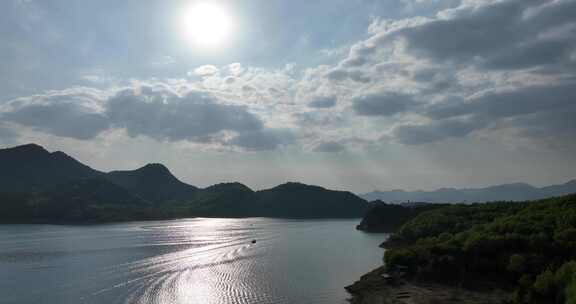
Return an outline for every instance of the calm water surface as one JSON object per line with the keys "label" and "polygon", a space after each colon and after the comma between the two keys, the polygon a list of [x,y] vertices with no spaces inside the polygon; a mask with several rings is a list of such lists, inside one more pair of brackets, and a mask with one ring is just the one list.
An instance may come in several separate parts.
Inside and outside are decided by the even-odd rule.
{"label": "calm water surface", "polygon": [[199,303],[203,304],[222,303],[345,303],[348,296],[343,287],[351,283],[364,273],[381,264],[383,252],[377,247],[386,237],[381,234],[364,234],[353,229],[359,220],[326,220],[320,221],[254,218],[250,219],[195,219],[88,226],[15,225],[0,225],[0,303],[155,303],[162,304]]}

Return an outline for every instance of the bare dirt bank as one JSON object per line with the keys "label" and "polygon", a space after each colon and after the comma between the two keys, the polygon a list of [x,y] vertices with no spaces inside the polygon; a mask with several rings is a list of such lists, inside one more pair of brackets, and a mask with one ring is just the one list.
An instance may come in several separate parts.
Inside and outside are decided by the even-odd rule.
{"label": "bare dirt bank", "polygon": [[387,274],[383,266],[362,276],[360,280],[345,288],[353,297],[349,300],[353,304],[457,304],[497,304],[506,303],[507,293],[498,290],[490,291],[475,291],[452,286],[445,285],[427,282],[408,281],[400,279],[392,280]]}

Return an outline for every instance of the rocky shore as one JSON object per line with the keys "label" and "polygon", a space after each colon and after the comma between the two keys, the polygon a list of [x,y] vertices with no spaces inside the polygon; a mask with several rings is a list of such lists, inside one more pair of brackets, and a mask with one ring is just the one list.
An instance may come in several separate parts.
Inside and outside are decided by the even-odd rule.
{"label": "rocky shore", "polygon": [[420,282],[413,280],[407,280],[396,275],[392,275],[382,266],[362,276],[360,280],[345,288],[353,296],[348,300],[353,304],[460,304],[464,303],[471,304],[500,304],[505,303],[508,296],[505,292],[496,290],[490,291],[475,291],[458,287],[439,284],[431,282]]}

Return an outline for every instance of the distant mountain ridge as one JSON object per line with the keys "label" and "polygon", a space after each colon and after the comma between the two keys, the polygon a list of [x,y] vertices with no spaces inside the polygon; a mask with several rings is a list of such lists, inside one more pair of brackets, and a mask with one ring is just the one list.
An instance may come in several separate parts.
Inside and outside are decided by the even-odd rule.
{"label": "distant mountain ridge", "polygon": [[[202,189],[180,181],[163,164],[149,164],[134,170],[102,172],[85,165],[61,151],[50,152],[35,143],[0,150],[0,222],[90,222],[176,218],[185,217],[272,217],[295,218],[361,218],[372,205],[366,201],[379,199],[386,202],[413,202],[411,206],[420,201],[445,203],[505,200],[527,200],[560,195],[576,192],[576,181],[540,188],[536,188],[526,184],[510,184],[478,189],[441,189],[429,192],[423,191],[408,192],[399,190],[369,193],[360,197],[350,192],[329,190],[321,187],[294,182],[290,182],[268,189],[255,191],[240,183],[221,183]],[[396,209],[382,207],[379,213],[401,214]]]}
{"label": "distant mountain ridge", "polygon": [[349,192],[329,190],[321,187],[294,183],[287,183],[267,190],[255,191],[240,183],[226,183],[218,184],[202,189],[185,183],[176,178],[163,164],[149,164],[134,170],[102,172],[89,167],[62,152],[50,152],[35,143],[0,150],[0,222],[68,222],[135,220],[206,216],[215,217],[255,217],[322,218],[361,218],[369,206],[366,201]]}
{"label": "distant mountain ridge", "polygon": [[443,188],[432,191],[406,191],[402,190],[380,191],[375,191],[358,195],[368,201],[381,200],[390,203],[414,202],[447,203],[502,201],[516,201],[533,200],[576,193],[576,180],[572,180],[566,183],[558,185],[554,185],[538,188],[525,183],[519,183],[505,184],[481,188],[468,188],[464,189],[448,188]]}

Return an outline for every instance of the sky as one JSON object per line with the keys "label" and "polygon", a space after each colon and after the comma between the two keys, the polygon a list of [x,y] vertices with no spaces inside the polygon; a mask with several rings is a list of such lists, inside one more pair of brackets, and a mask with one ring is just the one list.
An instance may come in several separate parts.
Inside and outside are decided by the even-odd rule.
{"label": "sky", "polygon": [[442,187],[477,187],[504,183],[527,182],[536,185],[563,183],[576,176],[576,0],[146,0],[75,0],[4,0],[0,4],[0,148],[35,142],[52,151],[61,150],[98,170],[134,169],[149,163],[164,163],[179,179],[202,188],[220,182],[239,181],[254,189],[266,189],[291,180],[359,193],[379,189],[432,189]]}

